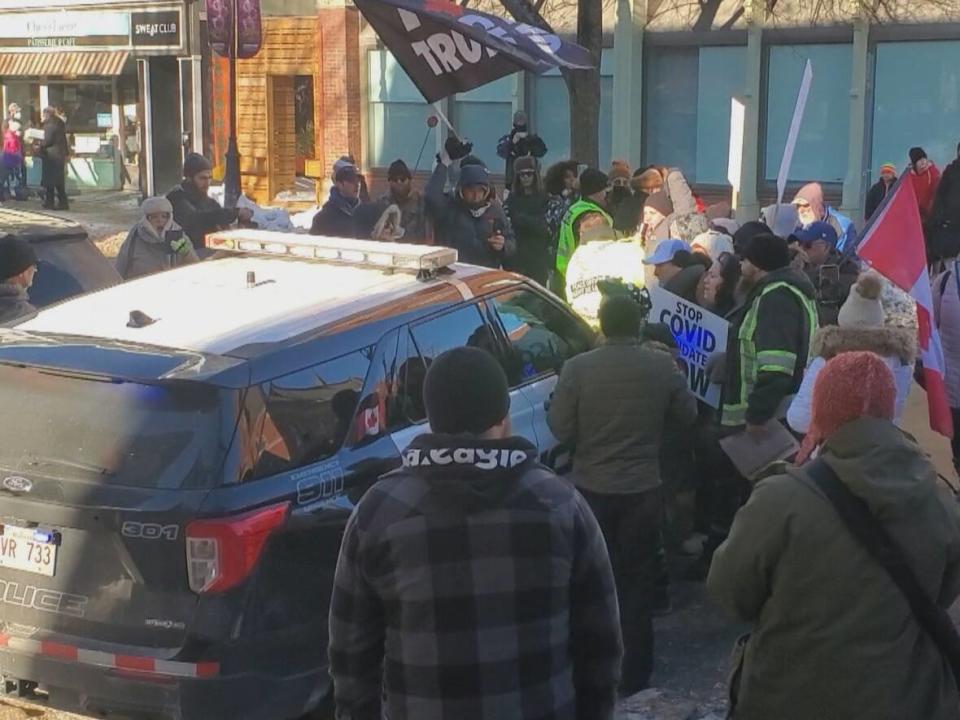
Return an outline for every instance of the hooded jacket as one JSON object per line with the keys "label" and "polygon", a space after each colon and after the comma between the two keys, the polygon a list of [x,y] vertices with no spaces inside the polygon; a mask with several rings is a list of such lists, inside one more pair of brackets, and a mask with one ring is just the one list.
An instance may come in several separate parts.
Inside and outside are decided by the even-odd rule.
{"label": "hooded jacket", "polygon": [[214,199],[200,193],[191,181],[185,179],[181,184],[167,194],[167,198],[173,206],[173,218],[182,228],[193,243],[195,248],[203,248],[207,234],[218,230],[235,222],[238,216],[237,209],[225,209]]}
{"label": "hooded jacket", "polygon": [[911,183],[915,192],[922,220],[926,221],[930,219],[941,178],[940,170],[931,162],[928,168],[919,174],[911,170],[909,174]]}
{"label": "hooded jacket", "polygon": [[837,250],[846,254],[856,248],[857,240],[856,228],[851,220],[826,204],[822,186],[815,182],[803,186],[797,193],[795,197],[806,201],[818,219],[829,223],[836,231],[838,239]]}
{"label": "hooded jacket", "polygon": [[[451,197],[443,192],[449,176],[449,168],[442,163],[438,163],[425,189],[426,212],[434,220],[435,244],[457,249],[459,261],[495,269],[512,267],[516,253],[516,243],[512,228],[499,202],[494,197],[483,210],[474,211],[462,201],[459,186]],[[487,241],[494,233],[498,229],[505,238],[504,248],[500,251],[494,250]]]}
{"label": "hooded jacket", "polygon": [[159,235],[149,222],[143,217],[130,231],[119,251],[116,262],[117,271],[126,280],[171,269],[196,262],[200,260],[191,244],[185,243],[186,247],[178,253],[171,244],[184,237],[183,229],[172,220]]}
{"label": "hooded jacket", "polygon": [[36,308],[30,304],[26,290],[18,285],[7,283],[0,283],[0,325],[11,324],[18,320],[27,318],[36,312]]}
{"label": "hooded jacket", "polygon": [[[708,592],[733,618],[755,624],[744,654],[735,720],[921,720],[956,720],[960,714],[955,680],[939,649],[916,620],[904,596],[878,561],[854,538],[830,502],[800,470],[759,481],[746,505],[738,512],[726,542],[715,552],[707,582]],[[949,607],[960,591],[960,532],[956,504],[938,493],[936,470],[923,450],[889,421],[867,417],[846,424],[828,438],[820,455],[852,493],[866,501],[869,509],[902,548],[922,588],[943,607]]]}
{"label": "hooded jacket", "polygon": [[313,218],[310,234],[344,238],[369,239],[370,234],[360,227],[362,214],[358,212],[362,204],[358,198],[351,199],[343,196],[335,186],[331,188],[328,200]]}
{"label": "hooded jacket", "polygon": [[616,594],[603,536],[587,504],[574,488],[537,462],[537,449],[521,438],[484,441],[472,436],[422,435],[403,454],[404,467],[384,477],[361,498],[347,524],[336,572],[330,614],[330,659],[338,717],[365,720],[416,718],[420,720],[519,720],[550,717],[555,720],[611,720],[622,652]]}
{"label": "hooded jacket", "polygon": [[578,486],[592,492],[604,494],[627,494],[645,492],[659,487],[661,483],[659,459],[664,427],[669,421],[673,427],[683,428],[692,425],[697,417],[697,402],[671,354],[632,338],[612,338],[593,351],[578,355],[565,363],[548,410],[547,423],[560,442],[575,445],[573,477]]}
{"label": "hooded jacket", "polygon": [[801,385],[790,406],[787,416],[788,423],[793,430],[800,433],[807,433],[810,427],[814,386],[819,373],[830,359],[844,352],[863,351],[872,352],[882,357],[893,373],[897,391],[894,421],[898,420],[901,416],[912,385],[915,359],[917,354],[916,331],[912,329],[892,327],[850,327],[826,326],[819,329],[813,339],[810,354],[812,359],[804,374]]}
{"label": "hooded jacket", "polygon": [[761,425],[776,417],[783,417],[793,396],[800,386],[813,337],[818,327],[817,309],[814,288],[806,276],[790,267],[769,273],[751,289],[743,304],[730,314],[726,356],[726,378],[723,389],[721,423],[726,428],[739,428],[747,423]]}

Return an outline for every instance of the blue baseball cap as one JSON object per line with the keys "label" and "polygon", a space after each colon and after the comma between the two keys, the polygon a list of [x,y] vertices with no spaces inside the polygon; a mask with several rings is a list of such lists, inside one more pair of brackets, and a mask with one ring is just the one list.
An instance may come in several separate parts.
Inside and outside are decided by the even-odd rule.
{"label": "blue baseball cap", "polygon": [[644,265],[658,265],[671,262],[677,252],[683,250],[691,253],[691,246],[683,240],[677,239],[667,239],[658,244],[653,254],[642,261]]}
{"label": "blue baseball cap", "polygon": [[795,231],[792,235],[802,246],[809,246],[818,240],[822,240],[835,249],[838,242],[838,236],[836,230],[827,221],[816,221],[801,229]]}

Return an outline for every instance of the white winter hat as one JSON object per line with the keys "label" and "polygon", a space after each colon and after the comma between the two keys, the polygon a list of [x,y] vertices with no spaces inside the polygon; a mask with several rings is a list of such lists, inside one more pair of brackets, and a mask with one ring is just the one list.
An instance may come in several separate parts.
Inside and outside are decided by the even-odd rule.
{"label": "white winter hat", "polygon": [[868,271],[861,274],[855,284],[851,287],[849,295],[839,311],[838,320],[839,327],[880,327],[884,325],[885,315],[880,299],[884,284],[883,278],[878,274],[872,271]]}
{"label": "white winter hat", "polygon": [[695,237],[691,245],[692,250],[695,252],[699,251],[708,256],[715,262],[718,260],[721,254],[726,253],[734,254],[734,245],[731,237],[724,233],[714,230],[710,230]]}

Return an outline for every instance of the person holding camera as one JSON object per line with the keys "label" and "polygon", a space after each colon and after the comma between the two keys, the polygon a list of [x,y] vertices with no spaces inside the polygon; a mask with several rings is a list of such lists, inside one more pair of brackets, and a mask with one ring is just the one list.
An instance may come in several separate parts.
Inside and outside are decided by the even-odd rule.
{"label": "person holding camera", "polygon": [[497,154],[506,161],[505,176],[506,188],[512,188],[514,180],[514,164],[517,158],[531,156],[537,159],[543,158],[547,152],[547,148],[543,140],[537,135],[529,131],[526,113],[519,111],[514,114],[512,131],[498,141]]}
{"label": "person holding camera", "polygon": [[456,249],[462,262],[498,269],[511,266],[516,254],[516,243],[513,232],[501,205],[491,193],[491,183],[488,170],[483,164],[461,164],[458,183],[452,196],[444,193],[452,163],[467,158],[473,146],[452,135],[446,141],[444,149],[437,157],[437,165],[425,189],[425,200],[427,212],[434,222],[436,244]]}
{"label": "person holding camera", "polygon": [[810,224],[792,234],[806,255],[804,270],[814,287],[816,294],[820,326],[837,324],[840,307],[849,296],[851,287],[857,282],[860,269],[856,260],[852,257],[845,257],[837,250],[838,236],[832,225],[824,221]]}

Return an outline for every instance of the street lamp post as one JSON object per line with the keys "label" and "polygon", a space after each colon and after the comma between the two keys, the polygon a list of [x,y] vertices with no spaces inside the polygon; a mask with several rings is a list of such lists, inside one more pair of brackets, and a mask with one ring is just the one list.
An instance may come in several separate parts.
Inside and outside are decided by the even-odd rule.
{"label": "street lamp post", "polygon": [[229,136],[225,159],[224,191],[224,203],[226,208],[235,208],[241,193],[240,170],[240,157],[237,140],[237,63],[239,51],[239,41],[238,0],[227,0],[231,7],[231,17],[230,40],[228,57],[229,61]]}

